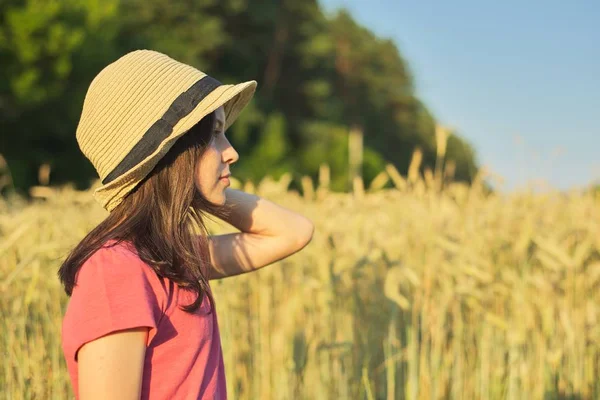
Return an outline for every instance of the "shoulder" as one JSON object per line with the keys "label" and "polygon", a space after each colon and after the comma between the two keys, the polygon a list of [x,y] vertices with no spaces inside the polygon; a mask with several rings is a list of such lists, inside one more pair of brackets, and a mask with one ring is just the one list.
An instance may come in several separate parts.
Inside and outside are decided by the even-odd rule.
{"label": "shoulder", "polygon": [[94,252],[83,264],[77,274],[75,287],[73,291],[73,298],[85,291],[89,296],[93,294],[105,297],[119,297],[144,296],[160,307],[164,302],[165,292],[163,283],[154,270],[139,257],[133,245],[126,243],[117,243],[109,242]]}
{"label": "shoulder", "polygon": [[83,344],[112,332],[139,327],[150,327],[150,340],[155,333],[164,311],[165,297],[160,280],[152,268],[141,260],[134,250],[125,245],[119,244],[111,246],[104,246],[93,253],[79,269],[76,279],[76,284],[68,303],[63,322],[63,338],[65,349],[72,357]]}
{"label": "shoulder", "polygon": [[152,279],[152,275],[158,279],[153,269],[142,260],[140,258],[132,245],[128,243],[119,243],[109,242],[104,245],[93,253],[84,263],[78,272],[76,280],[77,284],[99,278],[120,280],[137,278]]}

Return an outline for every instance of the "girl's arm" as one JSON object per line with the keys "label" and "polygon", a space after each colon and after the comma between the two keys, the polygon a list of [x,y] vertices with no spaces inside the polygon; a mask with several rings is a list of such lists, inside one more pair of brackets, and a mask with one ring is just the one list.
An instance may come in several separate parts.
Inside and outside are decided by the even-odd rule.
{"label": "girl's arm", "polygon": [[235,189],[227,188],[226,192],[227,204],[233,206],[233,211],[231,215],[226,221],[242,232],[209,236],[210,257],[214,268],[209,275],[209,279],[216,279],[243,274],[263,267],[294,254],[303,248],[311,241],[314,229],[313,223],[307,218],[272,202],[264,198]]}
{"label": "girl's arm", "polygon": [[141,327],[115,332],[99,338],[85,344],[78,350],[78,384],[79,400],[109,399],[132,400],[140,398],[141,392],[144,362],[149,327]]}

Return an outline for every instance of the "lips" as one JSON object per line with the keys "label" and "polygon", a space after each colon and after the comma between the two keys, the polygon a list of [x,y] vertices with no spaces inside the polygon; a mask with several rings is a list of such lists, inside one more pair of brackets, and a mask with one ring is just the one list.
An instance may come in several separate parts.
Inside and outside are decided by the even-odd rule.
{"label": "lips", "polygon": [[228,174],[221,176],[220,179],[228,178],[232,175],[231,174]]}

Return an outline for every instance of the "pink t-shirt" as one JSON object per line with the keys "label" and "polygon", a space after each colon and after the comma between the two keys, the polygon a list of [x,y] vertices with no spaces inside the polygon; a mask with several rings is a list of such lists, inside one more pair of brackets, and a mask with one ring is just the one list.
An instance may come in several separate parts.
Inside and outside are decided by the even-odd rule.
{"label": "pink t-shirt", "polygon": [[193,315],[178,308],[193,302],[195,295],[188,290],[178,288],[176,284],[165,278],[164,285],[151,268],[140,259],[132,246],[122,243],[116,246],[101,248],[84,263],[77,275],[77,282],[64,315],[62,329],[62,345],[75,395],[78,396],[77,352],[83,344],[117,330],[146,326],[150,328],[145,356],[141,399],[227,399],[224,364],[216,311],[209,315],[210,301],[206,296],[201,306]]}

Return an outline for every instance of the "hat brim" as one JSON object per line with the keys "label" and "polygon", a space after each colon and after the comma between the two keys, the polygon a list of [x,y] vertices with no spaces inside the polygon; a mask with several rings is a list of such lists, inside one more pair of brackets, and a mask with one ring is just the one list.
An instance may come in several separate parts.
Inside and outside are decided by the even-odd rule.
{"label": "hat brim", "polygon": [[94,198],[108,211],[112,211],[135,186],[154,168],[159,161],[170,149],[179,137],[183,135],[206,116],[223,106],[225,113],[225,130],[230,127],[253,97],[258,83],[254,80],[237,84],[220,86],[208,95],[186,116],[175,125],[171,133],[158,147],[154,152],[128,171],[111,182],[101,186],[94,190]]}

